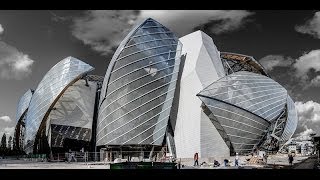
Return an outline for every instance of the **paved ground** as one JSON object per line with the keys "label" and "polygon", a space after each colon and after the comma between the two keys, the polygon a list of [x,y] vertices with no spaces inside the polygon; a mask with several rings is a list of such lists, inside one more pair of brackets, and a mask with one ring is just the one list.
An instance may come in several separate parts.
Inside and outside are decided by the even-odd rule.
{"label": "paved ground", "polygon": [[93,163],[73,162],[69,163],[63,162],[36,162],[20,160],[1,159],[0,162],[0,169],[110,169],[110,168],[109,164],[97,163]]}
{"label": "paved ground", "polygon": [[318,161],[316,157],[311,157],[313,158],[309,158],[303,162],[295,165],[294,164],[293,169],[320,169],[317,166],[317,161]]}
{"label": "paved ground", "polygon": [[[231,162],[230,167],[224,167],[223,163],[220,167],[204,166],[199,167],[187,166],[182,167],[181,169],[245,169],[268,168],[283,168],[288,169],[286,168],[301,169],[313,169],[317,160],[316,158],[310,158],[306,156],[296,156],[294,159],[294,165],[290,168],[287,155],[277,154],[279,155],[273,155],[268,157],[268,165],[256,165],[248,164],[244,156],[240,157],[240,167],[235,167],[232,161],[233,157],[230,158]],[[88,163],[80,162],[73,162],[69,163],[65,162],[39,162],[27,161],[20,159],[21,160],[11,159],[0,159],[0,169],[110,169],[110,165],[102,162],[98,162],[94,163],[92,162]]]}

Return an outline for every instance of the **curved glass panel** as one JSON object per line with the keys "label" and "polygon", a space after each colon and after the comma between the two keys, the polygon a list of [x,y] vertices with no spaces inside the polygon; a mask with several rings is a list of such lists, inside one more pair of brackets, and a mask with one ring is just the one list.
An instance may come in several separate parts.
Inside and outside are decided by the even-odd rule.
{"label": "curved glass panel", "polygon": [[269,121],[271,121],[278,117],[284,108],[287,100],[287,91],[278,83],[266,76],[250,72],[243,71],[239,71],[224,77],[213,83],[200,92],[199,95],[206,96],[228,103],[244,109],[253,113]]}
{"label": "curved glass panel", "polygon": [[95,82],[87,81],[83,79],[80,79],[67,88],[67,89],[55,104],[50,113],[48,119],[51,125],[51,135],[48,141],[51,142],[51,147],[62,147],[63,142],[66,138],[87,141],[89,141],[91,138],[93,115],[94,111],[95,97],[97,86]]}
{"label": "curved glass panel", "polygon": [[20,98],[17,109],[16,116],[16,121],[18,122],[21,118],[21,117],[28,108],[32,97],[32,91],[29,89],[28,91],[24,93],[24,95]]}
{"label": "curved glass panel", "polygon": [[281,137],[281,141],[286,141],[290,139],[294,133],[297,127],[298,119],[297,113],[294,102],[293,101],[289,95],[287,97],[287,119],[286,123],[285,128]]}
{"label": "curved glass panel", "polygon": [[[212,113],[206,113],[211,121],[216,127],[222,129],[228,137],[225,141],[230,141],[235,152],[242,153],[249,152],[256,146],[260,143],[266,133],[270,123],[262,118],[244,110],[231,105],[211,98],[198,95],[198,96],[205,105]],[[214,122],[216,121],[220,124],[218,125]]]}
{"label": "curved glass panel", "polygon": [[75,58],[71,57],[67,57],[58,63],[48,71],[39,84],[31,100],[27,115],[26,122],[26,130],[25,143],[27,152],[32,152],[32,150],[36,136],[36,135],[45,115],[50,110],[50,108],[55,101],[58,96],[64,91],[66,87],[86,73],[93,70],[94,68],[87,64]]}
{"label": "curved glass panel", "polygon": [[160,145],[162,144],[168,121],[177,80],[180,62],[180,54],[182,46],[177,37],[165,27],[159,23],[150,18],[134,28],[122,42],[118,48],[108,68],[103,85],[98,117],[97,130],[97,146],[102,145],[147,144]]}

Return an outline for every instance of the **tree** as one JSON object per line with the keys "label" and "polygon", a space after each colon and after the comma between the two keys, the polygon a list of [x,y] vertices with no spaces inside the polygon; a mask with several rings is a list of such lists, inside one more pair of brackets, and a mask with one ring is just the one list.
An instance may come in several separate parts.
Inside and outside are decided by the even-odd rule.
{"label": "tree", "polygon": [[8,149],[11,150],[12,150],[12,139],[13,141],[12,136],[10,136],[8,140]]}
{"label": "tree", "polygon": [[1,140],[1,148],[5,149],[7,146],[6,138],[6,134],[4,133]]}

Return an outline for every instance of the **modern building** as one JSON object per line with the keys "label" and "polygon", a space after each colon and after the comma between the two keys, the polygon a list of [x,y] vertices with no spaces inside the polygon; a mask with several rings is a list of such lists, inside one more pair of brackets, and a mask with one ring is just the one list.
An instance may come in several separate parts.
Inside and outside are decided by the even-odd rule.
{"label": "modern building", "polygon": [[95,111],[95,103],[98,90],[103,78],[88,75],[94,68],[87,64],[73,57],[68,57],[62,60],[49,70],[37,87],[31,99],[25,123],[26,130],[25,139],[25,151],[28,153],[47,153],[51,150],[57,152],[65,152],[69,149],[78,151],[82,148],[89,149],[92,136],[93,119]]}
{"label": "modern building", "polygon": [[142,158],[152,158],[159,155],[155,152],[164,151],[177,158],[193,158],[194,153],[198,152],[200,158],[227,158],[235,153],[244,154],[258,150],[277,151],[281,145],[291,138],[297,126],[297,114],[293,101],[288,94],[286,89],[272,79],[261,65],[253,57],[240,54],[219,51],[210,36],[201,31],[197,31],[180,38],[167,28],[155,20],[149,18],[134,27],[120,44],[108,65],[104,79],[89,74],[93,67],[75,58],[69,57],[61,61],[50,70],[39,84],[32,97],[26,117],[26,132],[25,139],[26,151],[36,153],[48,151],[63,152],[69,149],[78,150],[82,148],[91,151],[107,152],[107,157],[112,159],[138,156]]}
{"label": "modern building", "polygon": [[108,67],[105,77],[101,94],[97,127],[97,146],[105,146],[110,149],[123,151],[144,150],[144,151],[161,150],[170,130],[168,124],[177,81],[180,63],[180,57],[181,45],[176,36],[169,30],[159,23],[151,19],[147,20],[136,26],[121,43],[115,53]]}
{"label": "modern building", "polygon": [[16,122],[17,122],[14,133],[13,144],[13,149],[18,150],[23,150],[24,144],[23,145],[24,140],[25,130],[25,121],[28,108],[34,91],[30,89],[29,90],[24,93],[24,94],[20,99],[18,103],[16,115]]}
{"label": "modern building", "polygon": [[179,39],[183,45],[182,49],[183,59],[183,65],[180,71],[181,73],[180,80],[177,86],[178,91],[176,98],[176,104],[177,108],[175,109],[177,116],[172,120],[176,123],[171,124],[174,128],[174,138],[176,150],[176,156],[180,158],[191,158],[195,152],[199,152],[199,157],[215,157],[220,156],[225,157],[229,157],[229,148],[216,128],[209,118],[201,108],[202,103],[201,99],[196,96],[199,92],[208,86],[213,82],[225,76],[223,65],[221,61],[219,52],[210,37],[201,31],[194,32]]}

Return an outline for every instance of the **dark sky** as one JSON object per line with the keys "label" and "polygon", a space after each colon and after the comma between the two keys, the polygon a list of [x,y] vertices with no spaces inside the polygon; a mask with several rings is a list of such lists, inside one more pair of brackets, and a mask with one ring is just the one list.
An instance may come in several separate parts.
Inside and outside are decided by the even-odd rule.
{"label": "dark sky", "polygon": [[[68,56],[73,56],[95,67],[93,74],[104,76],[106,69],[116,47],[133,25],[145,18],[152,17],[173,31],[180,37],[199,29],[211,36],[219,51],[235,52],[252,56],[264,65],[273,79],[277,81],[285,87],[296,102],[300,118],[296,136],[302,136],[314,131],[320,133],[320,98],[318,94],[320,85],[320,42],[320,12],[314,11],[239,11],[135,11],[7,11],[1,10],[0,15],[0,128],[0,133],[6,132],[11,134],[15,123],[16,106],[20,97],[29,88],[35,89],[37,85],[48,70],[59,61]],[[10,117],[11,121],[6,117]]]}

